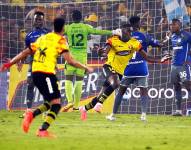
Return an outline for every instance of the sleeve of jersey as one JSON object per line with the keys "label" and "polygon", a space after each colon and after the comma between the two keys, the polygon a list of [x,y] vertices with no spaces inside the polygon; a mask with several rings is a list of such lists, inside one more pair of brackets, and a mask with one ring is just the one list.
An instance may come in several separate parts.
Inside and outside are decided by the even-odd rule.
{"label": "sleeve of jersey", "polygon": [[38,46],[38,40],[36,42],[32,43],[31,43],[29,48],[34,52],[37,50]]}
{"label": "sleeve of jersey", "polygon": [[107,44],[111,46],[113,45],[113,41],[112,38],[110,38],[106,41],[106,45]]}
{"label": "sleeve of jersey", "polygon": [[68,52],[69,50],[69,48],[67,40],[65,38],[61,38],[63,39],[59,39],[61,40],[58,42],[60,46],[58,49],[57,49],[60,54],[64,52]]}
{"label": "sleeve of jersey", "polygon": [[137,41],[135,51],[139,51],[143,48],[142,47],[141,43]]}
{"label": "sleeve of jersey", "polygon": [[102,30],[91,27],[93,26],[87,25],[86,26],[87,30],[88,28],[88,32],[89,34],[102,35],[112,35],[112,32],[108,30]]}
{"label": "sleeve of jersey", "polygon": [[154,47],[156,47],[160,45],[159,41],[155,39],[151,36],[147,34],[146,37],[147,42],[148,40],[148,45],[150,45]]}

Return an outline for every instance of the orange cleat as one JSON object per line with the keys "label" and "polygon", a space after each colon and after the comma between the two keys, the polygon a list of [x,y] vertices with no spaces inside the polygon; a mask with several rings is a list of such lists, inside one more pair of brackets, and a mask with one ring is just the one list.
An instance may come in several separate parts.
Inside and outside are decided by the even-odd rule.
{"label": "orange cleat", "polygon": [[56,138],[56,135],[55,135],[51,133],[46,130],[38,130],[36,134],[38,137],[45,138]]}
{"label": "orange cleat", "polygon": [[29,127],[30,129],[30,124],[31,124],[33,119],[33,115],[32,111],[27,111],[25,114],[24,119],[22,123],[22,127],[24,132],[27,133],[28,133]]}
{"label": "orange cleat", "polygon": [[82,107],[79,107],[79,110],[81,114],[81,120],[84,121],[87,119],[87,111],[86,111],[84,106],[80,106]]}

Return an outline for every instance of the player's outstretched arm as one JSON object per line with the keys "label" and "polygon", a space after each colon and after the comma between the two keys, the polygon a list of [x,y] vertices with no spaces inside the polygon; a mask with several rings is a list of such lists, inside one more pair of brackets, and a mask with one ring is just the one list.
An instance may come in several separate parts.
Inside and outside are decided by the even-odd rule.
{"label": "player's outstretched arm", "polygon": [[62,54],[64,58],[68,63],[69,64],[75,67],[86,70],[87,72],[91,73],[95,70],[91,67],[89,67],[79,62],[74,59],[69,51],[65,52]]}
{"label": "player's outstretched arm", "polygon": [[162,63],[172,58],[170,57],[172,56],[168,55],[168,54],[164,56],[160,59],[158,59],[154,57],[148,55],[145,51],[141,49],[139,52],[144,59],[149,62],[156,63]]}
{"label": "player's outstretched arm", "polygon": [[13,58],[8,62],[3,64],[0,68],[0,72],[5,71],[11,67],[12,65],[20,61],[21,60],[22,60],[32,53],[30,49],[28,48],[25,49]]}

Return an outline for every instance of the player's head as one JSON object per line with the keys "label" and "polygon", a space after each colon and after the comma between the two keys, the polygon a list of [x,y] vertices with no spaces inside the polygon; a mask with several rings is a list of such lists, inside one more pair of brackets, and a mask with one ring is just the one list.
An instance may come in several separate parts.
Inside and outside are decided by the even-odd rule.
{"label": "player's head", "polygon": [[64,29],[65,21],[63,18],[59,17],[57,18],[55,18],[54,21],[54,32],[61,33],[62,33]]}
{"label": "player's head", "polygon": [[78,10],[74,10],[72,13],[72,18],[74,22],[80,22],[82,19],[82,13]]}
{"label": "player's head", "polygon": [[175,18],[173,19],[172,20],[170,26],[170,27],[171,32],[175,33],[173,32],[179,32],[181,28],[181,21],[179,19]]}
{"label": "player's head", "polygon": [[43,27],[44,23],[44,13],[40,11],[36,11],[34,14],[33,21],[33,25],[35,28],[39,28]]}
{"label": "player's head", "polygon": [[140,17],[136,16],[133,16],[129,18],[129,21],[131,25],[134,29],[139,29],[140,27]]}
{"label": "player's head", "polygon": [[131,37],[132,27],[130,24],[126,23],[127,24],[123,24],[121,27],[122,33],[121,40],[124,42],[128,42]]}

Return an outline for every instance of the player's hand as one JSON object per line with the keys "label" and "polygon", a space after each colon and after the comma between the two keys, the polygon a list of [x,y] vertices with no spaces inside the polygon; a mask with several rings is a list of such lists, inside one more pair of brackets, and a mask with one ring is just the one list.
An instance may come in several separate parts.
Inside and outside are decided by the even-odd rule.
{"label": "player's hand", "polygon": [[87,66],[86,70],[88,73],[92,73],[94,70],[94,68],[93,67],[89,67]]}
{"label": "player's hand", "polygon": [[119,29],[113,30],[112,31],[112,35],[116,35],[120,37],[122,37],[122,30],[118,28]]}
{"label": "player's hand", "polygon": [[16,62],[17,68],[17,69],[20,73],[22,71],[23,63],[22,62],[18,62],[17,64]]}
{"label": "player's hand", "polygon": [[8,63],[4,63],[0,68],[0,72],[6,71],[7,70],[11,67],[11,63],[9,61]]}
{"label": "player's hand", "polygon": [[161,58],[161,63],[162,63],[172,58],[173,57],[169,54],[167,54]]}

